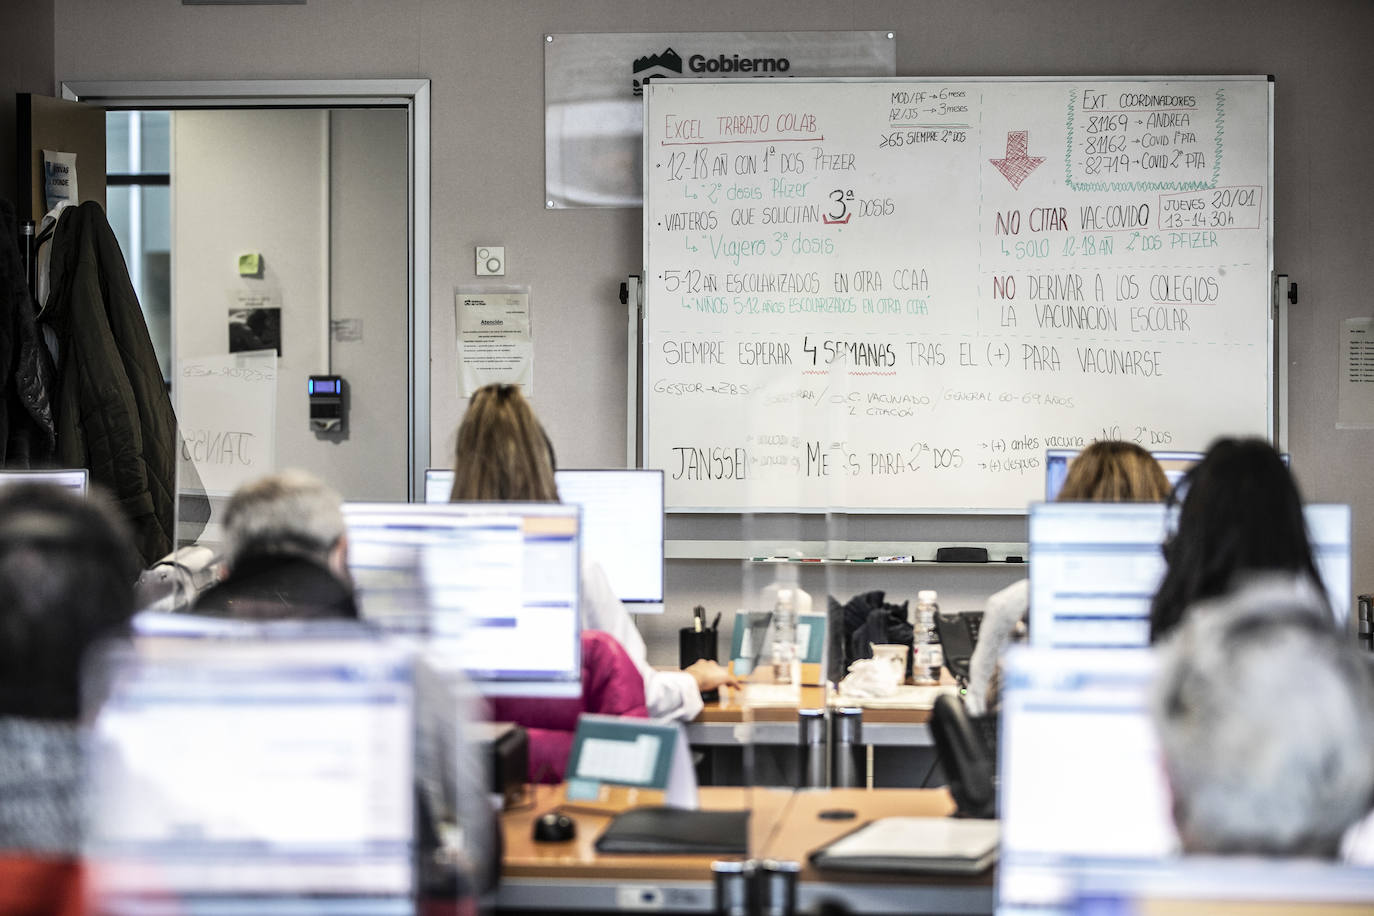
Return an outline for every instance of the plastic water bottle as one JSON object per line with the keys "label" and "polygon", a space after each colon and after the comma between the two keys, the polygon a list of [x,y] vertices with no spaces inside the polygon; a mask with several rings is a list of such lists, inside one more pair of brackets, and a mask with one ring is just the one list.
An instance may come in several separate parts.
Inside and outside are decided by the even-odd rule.
{"label": "plastic water bottle", "polygon": [[935,616],[938,611],[936,590],[920,590],[918,594],[913,620],[914,644],[913,679],[918,684],[929,685],[938,683],[943,662],[943,652],[935,626]]}
{"label": "plastic water bottle", "polygon": [[778,595],[778,600],[773,611],[773,638],[771,655],[774,684],[789,684],[793,682],[793,665],[798,656],[797,647],[797,614],[791,589],[781,589]]}
{"label": "plastic water bottle", "polygon": [[800,653],[798,647],[798,615],[811,611],[811,598],[799,585],[799,578],[796,566],[780,564],[776,581],[763,589],[763,606],[772,611],[772,620],[769,630],[771,636],[770,653],[774,682],[780,684],[794,684],[800,681]]}

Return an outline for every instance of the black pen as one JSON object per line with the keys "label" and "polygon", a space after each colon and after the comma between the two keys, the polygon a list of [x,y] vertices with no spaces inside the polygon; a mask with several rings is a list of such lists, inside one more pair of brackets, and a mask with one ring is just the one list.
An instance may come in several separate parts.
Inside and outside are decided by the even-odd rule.
{"label": "black pen", "polygon": [[721,612],[718,611],[714,618],[712,623],[711,630],[717,630],[719,622],[721,618]]}

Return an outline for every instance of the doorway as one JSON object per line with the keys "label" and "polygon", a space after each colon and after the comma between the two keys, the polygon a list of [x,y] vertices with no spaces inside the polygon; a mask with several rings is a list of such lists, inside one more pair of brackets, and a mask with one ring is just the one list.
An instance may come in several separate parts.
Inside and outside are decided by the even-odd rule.
{"label": "doorway", "polygon": [[[429,454],[429,251],[428,80],[362,81],[68,82],[62,85],[63,97],[116,111],[167,112],[171,257],[167,363],[176,400],[176,367],[188,360],[222,359],[253,343],[242,333],[252,318],[257,351],[280,350],[267,466],[312,468],[350,499],[418,499]],[[350,393],[346,431],[331,433],[310,428],[306,387],[310,374],[342,375]],[[223,411],[204,406],[180,417],[183,428],[230,455],[247,440],[228,438],[209,421],[237,415],[263,429],[261,411],[245,410],[234,392],[224,391]],[[389,155],[400,174],[377,171]]]}

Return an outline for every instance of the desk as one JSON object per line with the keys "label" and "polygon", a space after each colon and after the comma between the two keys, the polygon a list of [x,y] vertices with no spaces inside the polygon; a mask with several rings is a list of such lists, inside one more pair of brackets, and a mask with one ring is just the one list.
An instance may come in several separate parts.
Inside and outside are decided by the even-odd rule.
{"label": "desk", "polygon": [[[599,854],[593,844],[612,818],[608,816],[569,810],[577,825],[577,837],[565,843],[535,843],[532,838],[533,821],[562,802],[563,786],[536,786],[533,807],[503,815],[504,852],[501,883],[495,900],[498,908],[542,911],[571,910],[609,911],[629,905],[639,909],[666,909],[678,912],[711,912],[714,902],[710,864],[720,856],[656,856]],[[793,790],[728,787],[701,787],[700,800],[702,809],[725,810],[751,807],[750,847],[762,850],[792,800]]]}
{"label": "desk", "polygon": [[[933,745],[933,739],[928,725],[932,712],[930,708],[875,708],[862,707],[861,744],[877,747],[927,747]],[[832,706],[849,706],[853,704],[832,699]]]}
{"label": "desk", "polygon": [[[719,700],[706,705],[696,719],[686,724],[688,738],[693,747],[738,746],[748,743],[767,745],[795,745],[798,741],[798,710],[803,709],[824,709],[827,703],[824,687],[801,687],[800,702],[783,705],[746,706],[742,701],[742,691],[722,687]],[[883,708],[864,708],[863,718],[862,743],[879,747],[928,746],[933,743],[928,725],[931,713],[929,708]],[[830,697],[831,706],[849,706],[854,704]]]}
{"label": "desk", "polygon": [[695,746],[739,746],[750,743],[758,745],[797,745],[799,737],[798,713],[800,709],[824,709],[826,704],[825,688],[816,687],[801,687],[798,702],[766,705],[746,705],[743,701],[743,690],[721,687],[719,701],[706,704],[696,719],[686,725],[689,743]]}
{"label": "desk", "polygon": [[[824,900],[840,901],[854,913],[934,913],[965,914],[990,913],[993,908],[993,868],[978,876],[933,875],[897,876],[815,870],[806,859],[810,852],[876,818],[890,816],[940,817],[950,815],[956,808],[946,789],[832,789],[828,790],[799,790],[767,849],[767,858],[802,862],[797,902],[799,911],[812,910]],[[852,809],[859,815],[853,820],[826,820],[819,817],[821,810]]]}
{"label": "desk", "polygon": [[[974,877],[948,876],[893,877],[815,871],[805,860],[810,851],[873,818],[890,815],[943,816],[954,809],[946,790],[802,790],[702,787],[702,808],[723,809],[742,807],[753,801],[750,834],[754,857],[802,862],[798,895],[798,909],[805,910],[826,899],[842,900],[854,913],[991,913],[993,903],[993,871]],[[506,850],[496,904],[499,909],[542,911],[606,911],[624,907],[679,912],[711,912],[714,905],[711,862],[718,857],[601,855],[595,851],[594,842],[611,818],[603,815],[570,812],[579,826],[576,839],[562,844],[535,844],[530,837],[534,820],[561,800],[561,786],[539,786],[533,807],[502,816]],[[847,821],[821,820],[820,810],[849,807],[859,816]]]}
{"label": "desk", "polygon": [[[818,768],[811,757],[831,761],[831,785],[846,781],[836,776],[835,763],[838,759],[853,760],[843,772],[859,774],[851,785],[868,781],[877,786],[908,786],[920,784],[921,774],[931,772],[933,740],[929,725],[930,708],[886,705],[890,700],[860,709],[857,750],[846,751],[829,722],[820,722],[823,749],[810,748],[805,736],[819,737],[814,728],[808,731],[802,719],[834,718],[836,709],[854,707],[854,702],[827,695],[823,687],[805,687],[789,702],[771,702],[761,706],[744,702],[742,691],[722,688],[719,701],[707,704],[695,720],[685,725],[690,745],[708,752],[700,778],[705,783],[795,785],[827,785],[824,765]],[[755,748],[752,769],[740,752],[746,745]],[[853,734],[852,723],[838,734]]]}

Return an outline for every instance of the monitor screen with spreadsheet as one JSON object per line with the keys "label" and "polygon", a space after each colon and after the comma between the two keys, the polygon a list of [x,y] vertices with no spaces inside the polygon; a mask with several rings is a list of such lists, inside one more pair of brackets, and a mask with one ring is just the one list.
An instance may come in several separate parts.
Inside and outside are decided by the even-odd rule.
{"label": "monitor screen with spreadsheet", "polygon": [[0,486],[19,483],[39,483],[55,485],[69,490],[78,495],[85,496],[88,489],[89,471],[83,467],[74,469],[30,470],[15,470],[7,469],[0,472]]}
{"label": "monitor screen with spreadsheet", "polygon": [[[1170,510],[1160,503],[1038,503],[1031,506],[1029,525],[1030,559],[1030,641],[1034,646],[1062,648],[1083,647],[1116,648],[1148,645],[1150,604],[1166,570],[1161,546],[1171,526]],[[1337,622],[1342,627],[1351,615],[1351,519],[1349,506],[1315,504],[1304,507],[1314,560]]]}
{"label": "monitor screen with spreadsheet", "polygon": [[428,468],[425,472],[424,503],[445,503],[449,501],[453,485],[454,473],[452,469],[440,468]]}
{"label": "monitor screen with spreadsheet", "polygon": [[1166,506],[1155,503],[1036,503],[1030,507],[1029,533],[1030,555],[1030,638],[1032,645],[1050,647],[1131,647],[1148,645],[1150,603],[1166,568],[1161,548],[1166,532]]}
{"label": "monitor screen with spreadsheet", "polygon": [[113,649],[94,666],[110,690],[92,728],[90,762],[91,827],[88,854],[103,912],[134,912],[150,901],[181,905],[181,912],[281,912],[309,901],[312,913],[413,913],[413,676],[410,652],[369,635],[365,638],[187,639],[155,637]]}
{"label": "monitor screen with spreadsheet", "polygon": [[1004,657],[999,770],[999,815],[1002,826],[1001,856],[998,867],[998,914],[1035,914],[1073,913],[1076,882],[1083,872],[1155,863],[1175,853],[1179,845],[1170,814],[1170,796],[1147,703],[1155,666],[1150,650],[1056,650],[1017,646]]}
{"label": "monitor screen with spreadsheet", "polygon": [[1207,913],[1234,916],[1269,916],[1276,913],[1347,914],[1368,912],[1374,897],[1374,867],[1305,858],[1282,858],[1250,856],[1188,856],[1114,867],[1086,869],[1072,879],[1075,892],[1071,913],[1098,916],[1134,916],[1145,913]]}
{"label": "monitor screen with spreadsheet", "polygon": [[390,632],[412,634],[452,661],[488,695],[580,696],[580,509],[556,503],[433,503],[429,504],[349,503],[344,506],[349,542],[349,563],[363,617]]}
{"label": "monitor screen with spreadsheet", "polygon": [[[664,538],[664,472],[654,469],[560,469],[555,474],[560,499],[565,503],[579,505],[583,508],[582,535],[584,555],[603,568],[616,595],[632,614],[663,612],[664,582],[663,544]],[[447,502],[453,485],[452,469],[427,469],[425,477],[425,503]]]}

